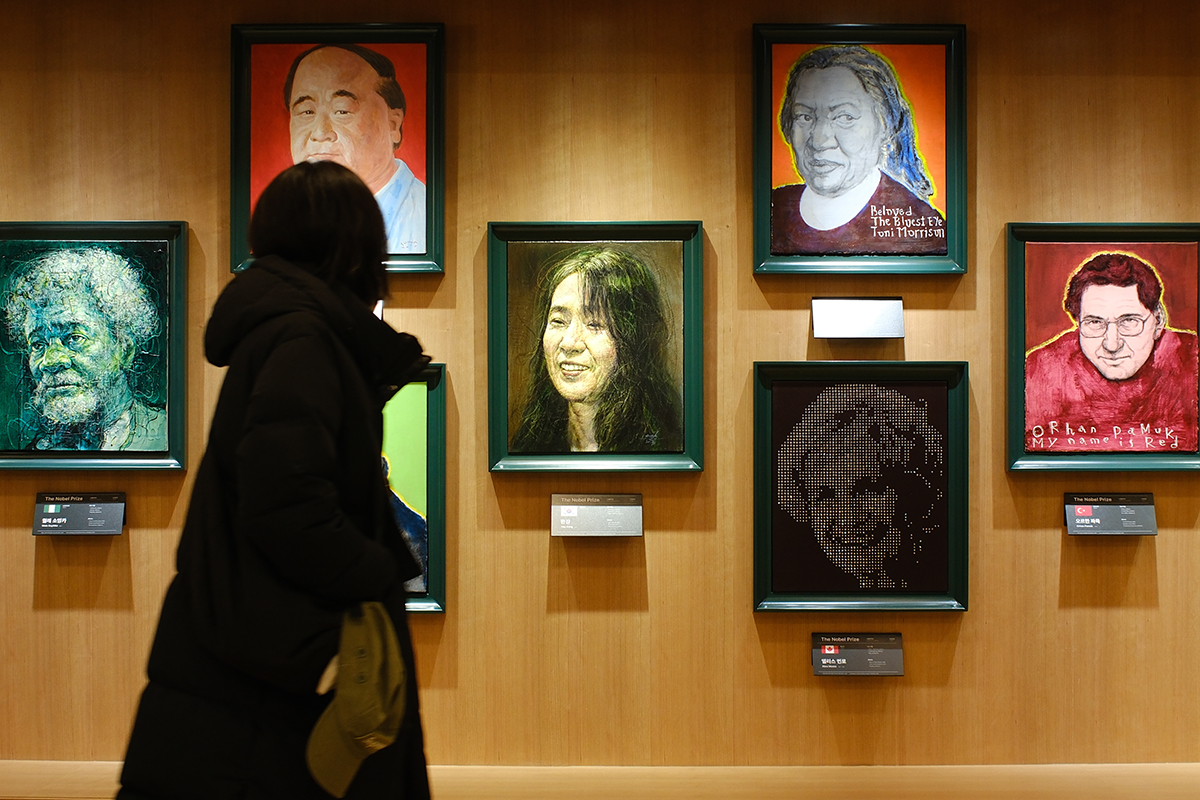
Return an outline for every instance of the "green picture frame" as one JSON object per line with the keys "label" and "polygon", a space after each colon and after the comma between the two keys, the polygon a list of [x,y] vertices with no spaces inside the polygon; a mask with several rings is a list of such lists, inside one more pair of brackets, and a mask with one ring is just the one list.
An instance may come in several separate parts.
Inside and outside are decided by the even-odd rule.
{"label": "green picture frame", "polygon": [[[372,177],[364,177],[379,199],[389,231],[389,252],[384,263],[389,272],[444,273],[445,257],[445,32],[443,23],[402,24],[366,23],[362,24],[257,24],[232,26],[231,201],[231,270],[241,271],[251,257],[245,235],[255,199],[268,181],[298,158],[341,158],[330,153],[314,154],[293,138],[298,135],[293,120],[302,114],[319,121],[349,90],[345,87],[320,87],[300,96],[304,75],[297,67],[311,47],[332,46],[344,57],[356,59],[373,79],[390,71],[396,76],[389,89],[368,96],[390,120],[399,109],[399,120],[392,132],[396,170],[384,186],[375,188]],[[321,150],[335,150],[335,137],[357,135],[353,124],[320,126]],[[327,91],[329,107],[310,100],[313,108],[304,107],[301,97],[319,98]],[[291,112],[283,97],[285,84],[293,86]],[[354,116],[366,118],[369,111],[356,109]],[[364,163],[360,170],[365,176],[369,167]],[[340,48],[358,48],[354,53]]]}
{"label": "green picture frame", "polygon": [[[754,605],[756,611],[966,611],[968,599],[969,528],[969,387],[967,362],[755,362],[753,369],[754,449]],[[871,517],[863,509],[886,509],[874,528],[855,537],[844,532],[842,514],[850,514],[862,528]],[[827,526],[823,533],[817,529],[821,518]]]}
{"label": "green picture frame", "polygon": [[406,607],[409,612],[444,612],[446,608],[446,375],[445,364],[429,364],[416,379],[401,389],[384,407],[384,462],[397,520],[416,559],[423,566],[423,576],[410,582]]}
{"label": "green picture frame", "polygon": [[[967,143],[965,69],[966,29],[964,25],[814,25],[758,24],[753,27],[754,72],[753,125],[753,245],[755,273],[962,274],[967,271]],[[839,71],[857,77],[863,106],[846,115],[842,97],[817,93],[811,101],[826,111],[802,119],[830,119],[829,126],[806,132],[781,123],[789,85],[796,87],[793,97],[808,96],[799,83],[799,75],[832,75]],[[868,133],[883,140],[869,151],[878,154],[879,164],[867,164],[865,155],[853,155],[854,143],[832,144],[838,120],[869,120],[883,117],[890,120]],[[802,152],[792,149],[792,138],[818,136],[828,140],[813,145],[804,170],[813,179],[813,198],[823,198],[829,216],[821,217],[799,200],[807,188],[801,176]],[[796,83],[788,83],[794,66],[798,67]],[[853,121],[841,126],[852,134]],[[793,127],[799,117],[789,114]]]}
{"label": "green picture frame", "polygon": [[186,465],[186,279],[188,224],[182,221],[112,222],[0,222],[0,377],[0,469],[184,469]]}
{"label": "green picture frame", "polygon": [[[488,227],[488,457],[490,471],[700,471],[703,467],[703,231],[700,221],[631,222],[491,222]],[[575,364],[581,375],[566,379],[587,382],[595,375],[600,388],[584,406],[601,396],[596,406],[600,414],[617,392],[638,410],[620,416],[641,421],[632,445],[609,446],[598,442],[599,452],[574,451],[568,443],[567,415],[579,407],[556,387],[544,359],[552,286],[545,283],[571,259],[586,259],[595,267],[598,258],[611,260],[608,275],[618,275],[628,289],[621,295],[595,284],[608,305],[627,303],[625,311],[611,310],[621,322],[601,321],[613,344],[608,366],[599,370]],[[540,408],[554,406],[556,423],[535,422],[530,399],[540,383],[547,399]],[[524,432],[546,433],[553,441],[528,444]],[[606,375],[617,376],[605,389]]]}
{"label": "green picture frame", "polygon": [[[1197,378],[1196,332],[1200,314],[1200,223],[1025,223],[1013,222],[1006,225],[1007,288],[1007,407],[1006,462],[1009,470],[1082,471],[1183,471],[1200,469],[1200,382]],[[1082,353],[1085,341],[1106,341],[1114,329],[1110,324],[1102,338],[1079,337],[1078,325],[1066,307],[1070,281],[1093,257],[1106,252],[1128,254],[1148,264],[1159,279],[1165,324],[1157,335],[1144,328],[1141,340],[1154,335],[1151,351],[1132,376],[1120,374],[1104,381],[1094,358],[1091,366],[1071,352],[1078,380],[1060,375],[1049,381],[1041,379],[1042,371],[1031,363],[1032,386],[1027,385],[1027,357],[1040,349],[1057,358],[1063,351],[1050,346],[1060,339],[1065,349],[1073,341]],[[1076,412],[1045,415],[1038,410],[1047,407],[1040,392],[1026,409],[1032,387],[1083,385],[1080,370],[1098,383],[1127,395],[1116,408],[1129,410],[1119,432],[1122,450],[1109,450],[1113,419],[1089,414],[1085,420]],[[1182,419],[1182,424],[1159,424],[1165,412],[1146,416],[1137,409],[1162,405],[1146,401],[1140,387],[1166,391],[1175,399],[1187,399],[1190,409],[1165,414],[1166,419]],[[1049,437],[1058,435],[1060,443],[1082,431],[1089,441],[1076,452],[1050,449]],[[1187,343],[1190,352],[1183,361],[1160,364],[1168,344]],[[1171,449],[1169,431],[1185,435],[1183,451]],[[1107,397],[1091,406],[1111,408],[1114,397]],[[1191,388],[1179,388],[1185,376]],[[1081,292],[1080,310],[1088,307]],[[1045,438],[1029,438],[1040,432]]]}

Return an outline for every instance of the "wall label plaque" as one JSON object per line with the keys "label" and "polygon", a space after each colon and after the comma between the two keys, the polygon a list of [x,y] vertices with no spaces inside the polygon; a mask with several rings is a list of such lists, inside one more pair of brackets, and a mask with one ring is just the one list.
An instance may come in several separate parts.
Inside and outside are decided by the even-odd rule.
{"label": "wall label plaque", "polygon": [[125,519],[125,493],[37,493],[32,535],[120,535]]}
{"label": "wall label plaque", "polygon": [[1064,493],[1065,524],[1069,535],[1158,535],[1153,493],[1101,494],[1084,494]]}
{"label": "wall label plaque", "polygon": [[871,676],[904,676],[902,637],[901,633],[812,633],[812,653],[813,675],[818,676],[832,675]]}
{"label": "wall label plaque", "polygon": [[904,338],[903,299],[898,297],[848,298],[823,298],[813,297],[812,302],[812,323],[815,338]]}
{"label": "wall label plaque", "polygon": [[642,536],[642,494],[564,494],[552,493],[551,536]]}

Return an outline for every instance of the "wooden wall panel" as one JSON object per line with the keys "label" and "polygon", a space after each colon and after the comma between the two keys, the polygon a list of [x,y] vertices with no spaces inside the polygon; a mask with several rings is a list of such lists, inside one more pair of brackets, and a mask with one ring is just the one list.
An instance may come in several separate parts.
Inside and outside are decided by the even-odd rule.
{"label": "wooden wall panel", "polygon": [[[1003,469],[1005,302],[1003,227],[1007,221],[1188,221],[1200,215],[1196,132],[1200,127],[1200,53],[1192,43],[1200,12],[1187,2],[866,2],[829,10],[774,3],[478,1],[450,4],[346,0],[334,11],[312,0],[141,3],[26,5],[7,9],[0,31],[0,96],[7,97],[0,200],[1,219],[186,219],[189,223],[189,464],[197,465],[222,375],[202,359],[202,326],[228,275],[229,226],[229,24],[238,22],[445,21],[447,25],[447,274],[394,277],[387,319],[416,334],[448,371],[448,614],[413,619],[429,755],[435,763],[511,765],[805,765],[1199,761],[1200,704],[1191,667],[1200,657],[1192,622],[1200,610],[1200,478],[1183,474],[1010,474]],[[486,223],[492,220],[700,219],[705,223],[705,471],[698,475],[490,475],[486,469]],[[971,373],[971,599],[966,614],[752,614],[751,609],[751,362],[807,359],[969,360]],[[756,277],[751,273],[750,27],[752,22],[965,22],[968,27],[969,272],[966,276]],[[113,760],[121,757],[190,490],[190,474],[8,472],[0,475],[0,759]],[[29,534],[33,494],[48,490],[125,490],[131,501],[126,535],[99,542],[34,541]],[[816,680],[808,664],[809,633],[820,629],[902,630],[908,646],[906,677],[893,680]],[[550,540],[548,497],[552,491],[639,491],[645,496],[645,538],[620,543]],[[1162,533],[1155,539],[1076,542],[1062,533],[1062,492],[1154,490]],[[905,297],[907,339],[870,344],[813,339],[808,311],[813,295],[898,295]]]}

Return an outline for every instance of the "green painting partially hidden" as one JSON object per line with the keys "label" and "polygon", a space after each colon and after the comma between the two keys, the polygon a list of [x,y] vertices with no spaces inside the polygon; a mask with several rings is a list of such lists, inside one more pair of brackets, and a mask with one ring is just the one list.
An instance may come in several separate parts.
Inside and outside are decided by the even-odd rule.
{"label": "green painting partially hidden", "polygon": [[383,454],[397,522],[411,551],[422,567],[422,575],[407,582],[405,588],[414,593],[427,592],[429,584],[428,493],[428,385],[424,382],[407,384],[384,406],[384,429]]}

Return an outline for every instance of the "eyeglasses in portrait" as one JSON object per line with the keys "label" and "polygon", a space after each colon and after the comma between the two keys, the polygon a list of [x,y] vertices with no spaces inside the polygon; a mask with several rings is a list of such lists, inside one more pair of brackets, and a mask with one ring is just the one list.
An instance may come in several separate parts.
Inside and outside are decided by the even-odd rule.
{"label": "eyeglasses in portrait", "polygon": [[[1200,229],[1170,231],[1176,235],[1152,240],[1163,232],[1129,225],[1111,231],[1130,238],[1052,241],[1042,237],[1069,232],[1073,238],[1098,233],[1094,226],[1009,226],[1031,236],[1024,241],[1010,241],[1010,285],[1020,279],[1018,318],[1010,320],[1010,332],[1022,335],[1022,341],[1009,340],[1015,354],[1019,346],[1020,364],[1010,364],[1011,389],[1022,389],[1019,410],[1014,403],[1009,415],[1019,414],[1010,459],[1015,467],[1035,461],[1069,467],[1162,468],[1200,462],[1200,427],[1197,330],[1199,242],[1176,237],[1200,234]],[[1148,241],[1133,239],[1138,233],[1151,234]]]}

